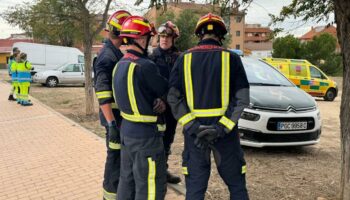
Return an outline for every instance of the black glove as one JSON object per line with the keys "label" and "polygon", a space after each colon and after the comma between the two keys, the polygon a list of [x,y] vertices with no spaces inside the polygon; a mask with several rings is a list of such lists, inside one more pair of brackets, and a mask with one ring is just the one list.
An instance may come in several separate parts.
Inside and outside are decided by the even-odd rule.
{"label": "black glove", "polygon": [[210,143],[203,138],[200,138],[196,137],[194,141],[195,146],[200,149],[202,150],[206,150],[208,148],[209,144]]}
{"label": "black glove", "polygon": [[215,142],[218,137],[218,133],[215,126],[209,126],[201,125],[198,130],[197,134],[196,135],[198,139],[203,139],[207,141],[208,143],[212,143]]}
{"label": "black glove", "polygon": [[115,121],[111,121],[113,122],[108,122],[108,129],[109,137],[109,141],[108,145],[110,149],[115,150],[119,150],[120,148],[120,132],[118,127],[117,126]]}

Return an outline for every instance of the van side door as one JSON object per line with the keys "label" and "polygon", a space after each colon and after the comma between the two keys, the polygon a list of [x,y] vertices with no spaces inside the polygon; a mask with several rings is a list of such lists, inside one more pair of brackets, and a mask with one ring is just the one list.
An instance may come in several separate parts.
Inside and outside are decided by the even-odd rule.
{"label": "van side door", "polygon": [[309,84],[308,71],[306,66],[301,64],[299,64],[291,63],[289,66],[289,79],[297,86],[306,92],[309,92]]}

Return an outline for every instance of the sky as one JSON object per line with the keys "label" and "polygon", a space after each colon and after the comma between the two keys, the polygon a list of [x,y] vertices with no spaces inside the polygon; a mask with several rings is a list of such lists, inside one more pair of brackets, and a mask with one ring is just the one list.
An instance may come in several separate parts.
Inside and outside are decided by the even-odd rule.
{"label": "sky", "polygon": [[[278,14],[283,6],[290,4],[292,0],[254,0],[248,9],[246,17],[246,23],[253,24],[261,24],[267,27],[270,21],[269,13],[274,14]],[[305,23],[298,20],[291,19],[286,21],[279,25],[286,30],[280,35],[293,34],[296,36],[300,36],[309,31],[312,26],[325,25],[329,22],[322,22],[318,23],[312,22]],[[131,12],[141,14],[145,11],[148,5],[149,0],[144,0],[145,2],[139,7],[134,6],[133,3],[137,0],[115,0],[112,5],[116,6],[121,4],[123,8],[129,10],[132,8]],[[7,38],[13,33],[19,33],[24,32],[17,27],[8,24],[0,17],[0,39]],[[12,6],[20,3],[27,2],[32,2],[35,0],[0,0],[0,13],[1,13],[7,10],[9,6]],[[332,21],[334,17],[331,17],[330,22]],[[200,0],[195,2],[202,2]]]}

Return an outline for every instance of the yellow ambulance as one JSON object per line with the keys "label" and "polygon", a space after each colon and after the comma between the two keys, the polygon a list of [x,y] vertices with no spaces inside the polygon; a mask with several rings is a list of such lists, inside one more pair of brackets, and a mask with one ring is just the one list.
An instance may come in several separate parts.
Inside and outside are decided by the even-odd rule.
{"label": "yellow ambulance", "polygon": [[327,77],[327,75],[318,68],[308,61],[307,60],[295,59],[271,58],[264,58],[263,61],[275,67],[297,86],[302,89],[306,92],[315,97],[323,97],[327,101],[333,101],[338,94],[338,90],[336,82]]}

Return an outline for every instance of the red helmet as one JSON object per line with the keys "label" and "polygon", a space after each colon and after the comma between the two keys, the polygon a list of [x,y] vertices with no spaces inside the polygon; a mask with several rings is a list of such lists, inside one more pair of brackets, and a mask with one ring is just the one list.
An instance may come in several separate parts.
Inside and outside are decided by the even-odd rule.
{"label": "red helmet", "polygon": [[207,33],[212,33],[216,34],[220,36],[225,36],[223,35],[227,34],[227,30],[223,19],[220,16],[212,14],[213,13],[208,13],[208,14],[201,17],[197,23],[195,30],[195,34],[198,36],[200,36]]}
{"label": "red helmet", "polygon": [[124,10],[120,10],[115,12],[109,17],[109,19],[107,21],[106,31],[109,32],[111,31],[117,35],[121,34],[120,33],[121,28],[123,23],[131,14],[128,12]]}
{"label": "red helmet", "polygon": [[179,37],[180,35],[178,27],[172,22],[171,21],[167,21],[167,22],[160,25],[158,29],[158,33],[159,35],[172,36],[175,38]]}
{"label": "red helmet", "polygon": [[148,20],[143,17],[139,16],[131,16],[127,18],[122,25],[121,32],[120,36],[123,37],[127,38],[131,38],[135,39],[140,38],[140,37],[145,35],[149,35],[153,36],[157,34],[153,24],[151,24]]}

